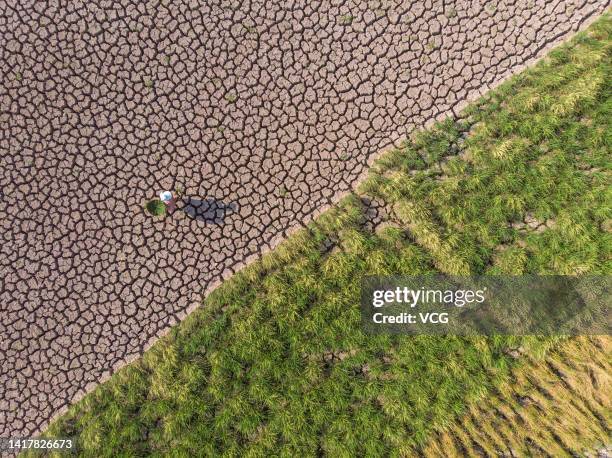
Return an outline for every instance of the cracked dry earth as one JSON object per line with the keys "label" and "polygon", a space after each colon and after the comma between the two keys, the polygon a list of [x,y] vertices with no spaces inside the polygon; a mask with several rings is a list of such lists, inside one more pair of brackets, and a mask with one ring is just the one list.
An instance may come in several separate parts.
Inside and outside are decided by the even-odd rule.
{"label": "cracked dry earth", "polygon": [[[200,303],[201,295],[348,192],[376,154],[407,135],[412,129],[452,113],[594,19],[608,7],[609,1],[573,1],[439,2],[343,1],[326,2],[192,1],[186,0],[73,2],[0,0],[0,270],[0,436],[33,434],[45,427],[49,420],[123,364],[138,356],[158,337]],[[185,196],[174,216],[160,220],[144,215],[143,204],[162,190],[183,188]]]}

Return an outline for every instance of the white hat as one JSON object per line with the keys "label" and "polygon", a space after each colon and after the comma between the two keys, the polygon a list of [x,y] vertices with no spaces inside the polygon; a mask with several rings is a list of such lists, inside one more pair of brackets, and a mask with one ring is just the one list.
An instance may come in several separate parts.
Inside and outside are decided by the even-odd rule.
{"label": "white hat", "polygon": [[171,199],[172,201],[172,193],[169,191],[162,191],[159,195],[161,201],[164,202],[169,202]]}

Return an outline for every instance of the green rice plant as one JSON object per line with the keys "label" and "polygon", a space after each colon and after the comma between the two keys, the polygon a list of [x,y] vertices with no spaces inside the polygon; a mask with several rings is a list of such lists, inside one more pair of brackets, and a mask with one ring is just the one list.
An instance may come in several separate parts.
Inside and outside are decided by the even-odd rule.
{"label": "green rice plant", "polygon": [[164,216],[166,212],[166,206],[160,199],[154,199],[149,201],[145,204],[145,208],[148,213],[153,216]]}

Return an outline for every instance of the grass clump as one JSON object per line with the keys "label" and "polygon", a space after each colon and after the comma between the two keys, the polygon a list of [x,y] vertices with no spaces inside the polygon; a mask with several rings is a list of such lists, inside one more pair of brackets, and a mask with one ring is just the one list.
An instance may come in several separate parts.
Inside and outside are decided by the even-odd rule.
{"label": "grass clump", "polygon": [[445,10],[445,14],[447,18],[451,19],[457,17],[458,14],[456,9],[452,7],[450,7]]}
{"label": "grass clump", "polygon": [[344,14],[339,17],[339,20],[340,24],[347,26],[352,24],[354,20],[355,19],[353,15],[349,14]]}
{"label": "grass clump", "polygon": [[[559,338],[365,335],[360,328],[360,280],[367,275],[611,273],[611,234],[602,229],[611,217],[609,204],[610,98],[610,16],[605,17],[570,43],[552,54],[547,62],[516,77],[470,107],[460,120],[441,123],[383,157],[361,188],[260,260],[243,270],[209,296],[201,307],[149,350],[139,361],[123,369],[85,398],[48,429],[49,437],[77,437],[84,454],[95,456],[139,455],[366,456],[418,454],[433,436],[453,424],[474,405],[510,382],[521,359],[535,360],[557,345]],[[365,196],[384,202],[389,210],[388,226],[375,231],[369,229]]]}
{"label": "grass clump", "polygon": [[152,199],[145,204],[145,208],[148,213],[153,216],[164,216],[166,212],[166,206],[161,200],[157,199]]}

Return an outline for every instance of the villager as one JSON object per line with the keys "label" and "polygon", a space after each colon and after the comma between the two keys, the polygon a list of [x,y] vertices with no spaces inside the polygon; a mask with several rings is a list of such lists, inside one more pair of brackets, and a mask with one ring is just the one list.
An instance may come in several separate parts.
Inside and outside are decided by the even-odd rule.
{"label": "villager", "polygon": [[176,209],[176,202],[172,192],[168,191],[162,191],[159,196],[161,201],[166,205],[166,207],[168,214],[172,214]]}

